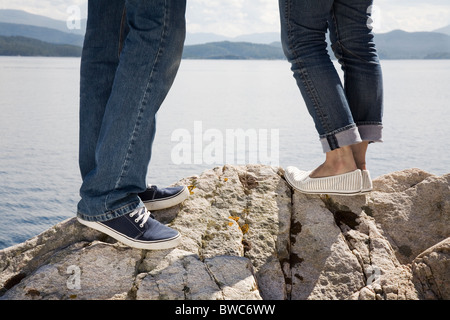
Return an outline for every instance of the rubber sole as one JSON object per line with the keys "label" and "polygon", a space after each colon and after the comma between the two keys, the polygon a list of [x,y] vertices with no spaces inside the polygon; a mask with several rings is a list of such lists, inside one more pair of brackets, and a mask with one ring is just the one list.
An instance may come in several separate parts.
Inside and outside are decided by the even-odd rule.
{"label": "rubber sole", "polygon": [[181,243],[181,235],[179,232],[177,236],[167,239],[158,240],[152,241],[143,241],[130,238],[123,234],[119,233],[113,229],[105,225],[100,222],[93,222],[84,220],[77,217],[77,220],[82,224],[86,226],[106,234],[109,236],[126,245],[133,248],[148,250],[160,250],[173,248],[177,246]]}
{"label": "rubber sole", "polygon": [[187,199],[190,194],[189,190],[186,185],[178,194],[177,194],[169,198],[166,198],[162,200],[154,200],[144,201],[144,203],[146,207],[149,211],[154,211],[166,209],[174,206],[177,205]]}

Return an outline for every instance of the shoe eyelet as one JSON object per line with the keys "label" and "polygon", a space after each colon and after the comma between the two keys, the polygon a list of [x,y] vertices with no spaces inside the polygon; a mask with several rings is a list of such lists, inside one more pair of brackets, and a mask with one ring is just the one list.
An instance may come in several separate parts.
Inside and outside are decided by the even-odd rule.
{"label": "shoe eyelet", "polygon": [[140,224],[139,227],[142,228],[145,226],[142,224]]}
{"label": "shoe eyelet", "polygon": [[139,219],[137,219],[133,220],[137,223],[138,223]]}

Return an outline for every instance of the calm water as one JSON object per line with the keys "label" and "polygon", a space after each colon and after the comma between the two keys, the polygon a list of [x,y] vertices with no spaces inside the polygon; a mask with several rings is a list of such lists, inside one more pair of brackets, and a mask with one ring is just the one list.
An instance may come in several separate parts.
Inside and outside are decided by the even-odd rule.
{"label": "calm water", "polygon": [[[59,221],[75,215],[80,180],[77,161],[78,135],[78,107],[79,59],[65,58],[44,58],[0,57],[0,249],[23,241],[45,230]],[[268,146],[279,151],[278,161],[280,166],[295,165],[309,170],[323,162],[323,156],[313,124],[293,79],[287,61],[196,61],[184,60],[174,85],[158,115],[158,127],[148,177],[149,182],[161,185],[169,185],[186,176],[192,175],[225,162],[225,156],[216,158],[219,163],[205,163],[209,158],[198,164],[193,164],[198,155],[194,151],[203,150],[203,157],[209,144],[206,135],[213,133],[215,141],[225,140],[227,129],[236,132],[240,129],[267,137],[275,131],[279,134],[278,146],[268,139]],[[417,167],[438,175],[450,172],[449,124],[450,78],[450,60],[437,61],[383,61],[385,89],[385,143],[372,145],[369,151],[368,163],[374,177],[397,170],[413,167]],[[192,155],[190,163],[177,164],[171,152],[180,145],[177,136],[178,132],[188,132],[191,138]],[[257,158],[258,162],[267,163],[263,158]]]}

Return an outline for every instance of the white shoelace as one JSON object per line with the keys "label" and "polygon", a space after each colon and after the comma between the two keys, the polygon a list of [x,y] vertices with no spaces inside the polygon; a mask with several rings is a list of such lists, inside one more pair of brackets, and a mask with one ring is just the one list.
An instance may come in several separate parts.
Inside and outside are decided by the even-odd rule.
{"label": "white shoelace", "polygon": [[151,214],[150,211],[147,210],[146,207],[142,207],[137,209],[128,215],[132,218],[137,214],[137,216],[135,220],[134,220],[137,224],[140,220],[142,222],[138,225],[142,228],[147,221]]}

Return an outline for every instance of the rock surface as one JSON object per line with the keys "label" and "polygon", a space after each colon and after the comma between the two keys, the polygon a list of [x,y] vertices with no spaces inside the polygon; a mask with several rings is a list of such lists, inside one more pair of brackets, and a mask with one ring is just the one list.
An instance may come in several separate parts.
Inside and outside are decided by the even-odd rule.
{"label": "rock surface", "polygon": [[182,245],[172,250],[148,251],[129,248],[100,233],[80,225],[74,217],[62,222],[28,241],[0,251],[0,299],[191,299],[195,300],[218,299],[340,299],[386,300],[393,299],[450,299],[450,174],[438,177],[417,169],[411,169],[382,176],[374,181],[374,191],[368,195],[349,197],[311,196],[293,192],[284,180],[282,169],[262,165],[226,166],[205,171],[199,176],[186,178],[177,183],[191,186],[191,196],[183,203],[175,207],[154,213],[155,217],[179,230],[184,238]]}

